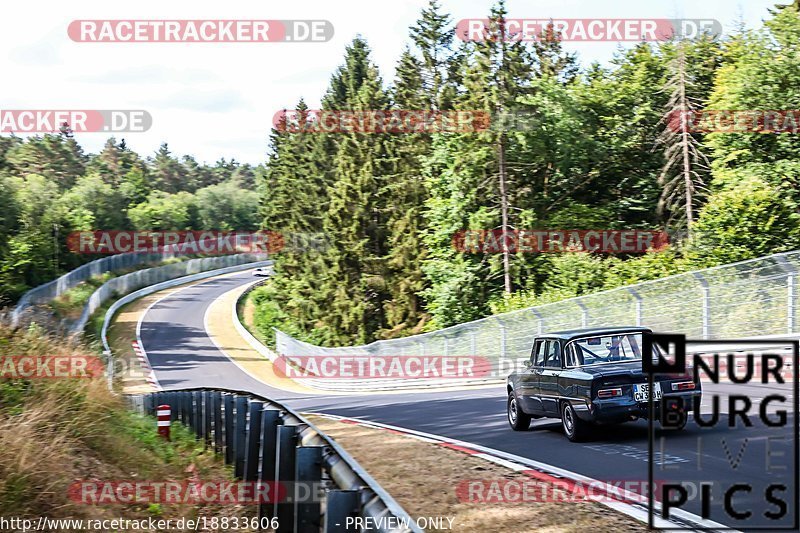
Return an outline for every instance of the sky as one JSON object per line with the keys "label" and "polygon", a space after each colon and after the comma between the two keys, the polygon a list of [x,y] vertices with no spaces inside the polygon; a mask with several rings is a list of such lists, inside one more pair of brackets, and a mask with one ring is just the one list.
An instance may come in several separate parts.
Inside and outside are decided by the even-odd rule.
{"label": "sky", "polygon": [[[0,23],[0,69],[4,74],[0,89],[0,109],[145,109],[153,118],[149,131],[121,134],[130,148],[145,156],[152,155],[164,141],[175,155],[192,154],[198,161],[212,163],[222,157],[258,165],[266,159],[269,133],[274,114],[282,109],[293,109],[301,96],[313,108],[317,107],[335,68],[342,63],[345,46],[358,34],[366,39],[386,84],[391,81],[398,56],[409,42],[408,32],[429,0],[318,0],[268,1],[138,0],[134,2],[111,2],[107,0],[7,2]],[[327,42],[287,43],[87,43],[71,41],[66,30],[71,21],[86,19],[323,19],[332,22],[335,36]],[[778,0],[506,0],[510,18],[666,18],[717,19],[725,30],[732,30],[739,20],[751,28],[760,26]],[[486,17],[495,0],[441,0],[441,6],[455,20]],[[565,43],[565,48],[577,52],[584,66],[592,61],[608,62],[621,44],[609,43]],[[105,133],[82,133],[75,136],[87,152],[98,152],[109,135]]]}

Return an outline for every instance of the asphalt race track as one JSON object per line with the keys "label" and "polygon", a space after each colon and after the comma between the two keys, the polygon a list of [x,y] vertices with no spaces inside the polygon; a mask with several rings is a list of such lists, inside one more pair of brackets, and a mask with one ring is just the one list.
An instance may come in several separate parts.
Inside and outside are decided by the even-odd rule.
{"label": "asphalt race track", "polygon": [[[322,412],[364,419],[454,438],[524,457],[609,483],[645,483],[648,478],[648,423],[641,421],[598,429],[590,442],[575,444],[565,439],[558,420],[536,420],[529,432],[513,432],[508,426],[505,416],[506,395],[504,386],[458,391],[427,393],[381,394],[366,396],[303,395],[272,388],[248,375],[217,348],[205,332],[204,317],[208,304],[225,293],[254,279],[247,273],[216,279],[185,288],[155,303],[146,313],[141,324],[141,341],[164,390],[208,386],[250,391],[281,401],[298,410]],[[660,431],[656,424],[654,477],[657,482],[682,481],[689,484],[689,500],[682,508],[697,515],[701,515],[700,482],[711,483],[710,519],[739,530],[761,527],[790,526],[798,510],[798,494],[794,485],[796,469],[791,386],[783,391],[789,401],[782,408],[788,412],[787,425],[780,427],[767,427],[758,417],[758,401],[754,400],[755,411],[750,415],[754,426],[728,428],[728,414],[721,414],[720,424],[711,428],[699,428],[692,419],[683,432]],[[736,483],[749,483],[752,492],[738,491],[730,501],[735,511],[751,511],[753,515],[741,522],[731,518],[723,510],[723,492]],[[760,385],[705,385],[705,393],[717,392],[723,396],[739,392],[758,398],[775,391],[759,390]],[[788,503],[785,517],[776,521],[762,516],[766,512],[777,512],[779,507],[765,499],[765,490],[768,484],[784,484],[787,490],[773,492],[774,496]]]}

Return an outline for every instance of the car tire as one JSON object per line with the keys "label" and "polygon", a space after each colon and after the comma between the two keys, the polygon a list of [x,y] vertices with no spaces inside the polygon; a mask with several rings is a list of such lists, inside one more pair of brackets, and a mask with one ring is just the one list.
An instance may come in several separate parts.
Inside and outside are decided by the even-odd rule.
{"label": "car tire", "polygon": [[507,405],[507,417],[509,424],[514,431],[525,431],[529,429],[531,420],[531,416],[523,412],[518,403],[515,395],[513,391],[511,391],[508,396]]}
{"label": "car tire", "polygon": [[579,442],[583,440],[587,437],[589,430],[589,424],[578,417],[574,409],[570,403],[564,400],[561,405],[561,415],[562,425],[565,434],[568,439],[573,442]]}

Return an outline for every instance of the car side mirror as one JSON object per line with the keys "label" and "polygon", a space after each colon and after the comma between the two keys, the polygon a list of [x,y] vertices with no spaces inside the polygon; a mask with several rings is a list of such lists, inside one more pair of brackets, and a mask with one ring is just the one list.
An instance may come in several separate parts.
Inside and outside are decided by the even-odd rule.
{"label": "car side mirror", "polygon": [[531,368],[533,365],[532,361],[530,360],[525,360],[524,364],[525,368]]}

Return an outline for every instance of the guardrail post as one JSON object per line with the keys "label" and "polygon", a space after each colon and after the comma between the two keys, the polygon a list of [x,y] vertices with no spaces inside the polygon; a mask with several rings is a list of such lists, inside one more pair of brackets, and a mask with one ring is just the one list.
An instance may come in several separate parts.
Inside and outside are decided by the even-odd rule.
{"label": "guardrail post", "polygon": [[[280,412],[273,409],[266,409],[262,411],[261,436],[262,450],[258,482],[270,484],[271,489],[269,494],[277,494],[276,477],[276,464],[277,450],[278,428],[281,423]],[[263,523],[265,519],[275,517],[275,501],[261,502],[259,505],[259,515],[260,523]]]}
{"label": "guardrail post", "polygon": [[234,451],[234,474],[237,479],[242,479],[244,472],[247,414],[248,398],[245,396],[237,396],[235,400],[236,407],[235,414],[233,447]]}
{"label": "guardrail post", "polygon": [[212,429],[212,414],[213,408],[212,395],[212,391],[205,391],[202,393],[203,399],[203,411],[204,417],[202,427],[202,435],[204,442],[204,446],[206,449],[210,445]]}
{"label": "guardrail post", "polygon": [[704,340],[710,338],[711,332],[710,316],[711,312],[710,305],[710,287],[706,279],[699,272],[692,272],[693,276],[700,283],[702,298],[702,331],[701,336]]}
{"label": "guardrail post", "polygon": [[642,306],[642,298],[640,294],[634,288],[627,287],[626,290],[634,297],[635,301],[635,326],[642,326],[643,319]]}
{"label": "guardrail post", "polygon": [[202,391],[193,391],[192,395],[194,408],[193,427],[196,437],[200,439],[202,432],[203,415],[202,408]]}
{"label": "guardrail post", "polygon": [[155,401],[155,405],[159,405],[160,403],[156,401],[158,395],[149,394],[142,396],[143,404],[143,415],[152,415],[152,410],[153,404]]}
{"label": "guardrail post", "polygon": [[[300,446],[296,452],[296,479],[297,483],[294,493],[294,501],[297,501],[297,516],[296,533],[316,533],[320,532],[321,503],[318,499],[322,476],[322,460],[324,446]],[[299,494],[302,489],[303,494]]]}
{"label": "guardrail post", "polygon": [[173,398],[174,404],[173,406],[174,410],[173,417],[173,421],[182,423],[183,420],[182,416],[183,408],[183,393],[178,391],[173,393],[175,398]]}
{"label": "guardrail post", "polygon": [[178,393],[174,392],[167,392],[167,402],[171,408],[171,421],[176,423],[179,419],[179,410]]}
{"label": "guardrail post", "polygon": [[224,397],[224,434],[225,456],[225,464],[233,464],[235,459],[234,458],[234,396],[230,394],[226,394]]}
{"label": "guardrail post", "polygon": [[180,416],[181,422],[184,426],[189,426],[189,401],[191,398],[191,394],[184,391],[179,392],[181,405],[181,412]]}
{"label": "guardrail post", "polygon": [[244,474],[243,479],[246,481],[256,481],[258,477],[258,461],[260,448],[261,428],[261,412],[264,407],[263,402],[257,401],[252,401],[249,405],[249,411],[245,450]]}
{"label": "guardrail post", "polygon": [[191,416],[191,393],[185,391],[180,393],[181,395],[182,403],[181,420],[182,424],[188,426]]}
{"label": "guardrail post", "polygon": [[211,393],[212,405],[212,409],[211,413],[212,417],[213,437],[214,441],[214,449],[215,453],[221,454],[223,450],[223,435],[222,412],[222,394],[216,390]]}
{"label": "guardrail post", "polygon": [[327,492],[327,499],[324,526],[325,533],[341,533],[352,532],[353,528],[348,528],[347,519],[351,517],[355,517],[359,515],[359,494],[357,490],[331,490]]}
{"label": "guardrail post", "polygon": [[[297,426],[285,425],[278,428],[276,459],[277,482],[286,486],[290,490],[286,492],[290,497],[294,495],[294,488],[296,464]],[[279,501],[276,505],[276,514],[279,524],[276,533],[293,533],[295,526],[295,510],[296,502]]]}

